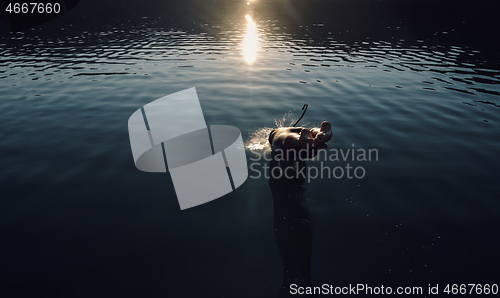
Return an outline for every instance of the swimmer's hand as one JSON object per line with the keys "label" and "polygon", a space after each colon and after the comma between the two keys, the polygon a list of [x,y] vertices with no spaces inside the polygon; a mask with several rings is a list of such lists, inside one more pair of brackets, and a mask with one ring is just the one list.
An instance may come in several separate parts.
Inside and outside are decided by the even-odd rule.
{"label": "swimmer's hand", "polygon": [[302,129],[299,136],[296,137],[294,141],[294,148],[299,150],[302,149],[328,149],[326,144],[332,137],[331,124],[327,121],[323,121],[320,126],[320,128],[314,128],[310,130],[306,128]]}
{"label": "swimmer's hand", "polygon": [[317,146],[319,146],[323,145],[330,140],[331,140],[332,136],[331,125],[328,121],[323,121],[320,126],[320,128],[313,128],[311,131],[312,135],[315,140]]}
{"label": "swimmer's hand", "polygon": [[327,142],[332,139],[331,125],[329,122],[325,121],[321,123],[320,128],[314,128],[310,130],[304,127],[300,132],[300,134],[294,133],[292,144],[294,149],[299,151],[304,149],[307,150],[307,158],[312,158],[317,155],[319,149],[327,149],[326,141]]}

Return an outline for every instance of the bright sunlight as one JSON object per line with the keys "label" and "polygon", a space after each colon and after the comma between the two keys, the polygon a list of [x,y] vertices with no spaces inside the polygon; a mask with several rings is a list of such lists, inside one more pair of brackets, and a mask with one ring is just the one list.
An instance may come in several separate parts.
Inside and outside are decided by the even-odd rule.
{"label": "bright sunlight", "polygon": [[250,64],[254,62],[256,58],[256,53],[258,49],[258,37],[257,28],[255,23],[249,15],[246,15],[245,17],[247,21],[247,29],[243,41],[243,53],[245,61]]}

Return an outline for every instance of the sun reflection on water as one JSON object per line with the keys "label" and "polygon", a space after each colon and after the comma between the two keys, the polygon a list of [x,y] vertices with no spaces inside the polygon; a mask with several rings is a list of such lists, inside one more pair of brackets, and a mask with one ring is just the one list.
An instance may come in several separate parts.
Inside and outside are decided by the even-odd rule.
{"label": "sun reflection on water", "polygon": [[243,53],[245,61],[250,64],[254,62],[256,58],[256,54],[258,49],[258,38],[257,27],[255,23],[252,18],[248,15],[245,16],[247,23],[247,27],[245,35],[243,41]]}

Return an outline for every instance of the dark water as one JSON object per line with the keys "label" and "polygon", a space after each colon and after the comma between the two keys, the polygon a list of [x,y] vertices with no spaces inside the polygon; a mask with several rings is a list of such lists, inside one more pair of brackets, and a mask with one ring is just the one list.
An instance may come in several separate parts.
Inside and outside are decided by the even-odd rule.
{"label": "dark water", "polygon": [[[327,119],[333,124],[334,136],[329,148],[377,148],[379,161],[351,162],[367,170],[364,179],[314,179],[308,184],[309,212],[315,219],[312,258],[312,279],[315,285],[327,283],[339,286],[362,283],[372,286],[423,286],[452,283],[499,283],[499,245],[500,187],[498,183],[500,144],[500,48],[494,26],[482,17],[492,15],[487,6],[451,6],[456,14],[445,15],[442,6],[400,7],[391,2],[363,1],[357,5],[343,1],[310,5],[294,1],[205,3],[202,8],[177,6],[168,13],[145,11],[115,14],[108,20],[85,3],[64,17],[23,33],[4,33],[0,40],[0,157],[0,272],[2,297],[275,297],[282,280],[282,266],[273,231],[273,200],[266,178],[249,179],[238,190],[217,200],[180,212],[170,175],[139,172],[134,166],[128,138],[127,119],[134,111],[159,97],[195,86],[208,124],[237,125],[247,142],[252,132],[272,125],[289,110],[298,115],[304,102],[310,105],[304,121],[314,126]],[[255,22],[258,44],[253,63],[246,62],[244,42],[248,29],[247,15]],[[332,167],[346,163],[326,161],[325,165]],[[359,17],[344,17],[359,10]]]}

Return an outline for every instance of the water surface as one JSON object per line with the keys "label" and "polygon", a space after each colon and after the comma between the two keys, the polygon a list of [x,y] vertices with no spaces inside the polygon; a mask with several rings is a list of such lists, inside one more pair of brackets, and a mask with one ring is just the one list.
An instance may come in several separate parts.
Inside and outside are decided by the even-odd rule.
{"label": "water surface", "polygon": [[[224,16],[188,23],[159,14],[134,15],[104,24],[85,24],[62,20],[22,33],[5,34],[0,40],[1,143],[0,152],[1,217],[0,273],[10,297],[108,297],[112,296],[175,297],[273,297],[282,280],[281,259],[274,240],[272,199],[266,178],[250,179],[236,191],[210,203],[180,212],[169,175],[138,172],[133,163],[127,132],[127,118],[141,106],[170,93],[196,86],[207,123],[238,126],[247,142],[252,133],[264,127],[275,127],[275,121],[290,111],[297,117],[304,102],[310,105],[302,124],[317,125],[325,119],[333,123],[334,137],[329,148],[377,148],[379,161],[351,163],[366,168],[364,179],[314,179],[308,186],[307,193],[316,222],[312,259],[312,279],[315,284],[329,283],[340,286],[359,283],[399,286],[457,283],[498,283],[498,221],[500,210],[498,178],[500,145],[500,74],[498,45],[461,40],[454,28],[422,35],[409,24],[385,26],[383,34],[339,25],[333,18],[319,21],[305,10],[300,20],[257,3],[224,6]],[[325,165],[332,167],[346,164],[326,160]]]}

